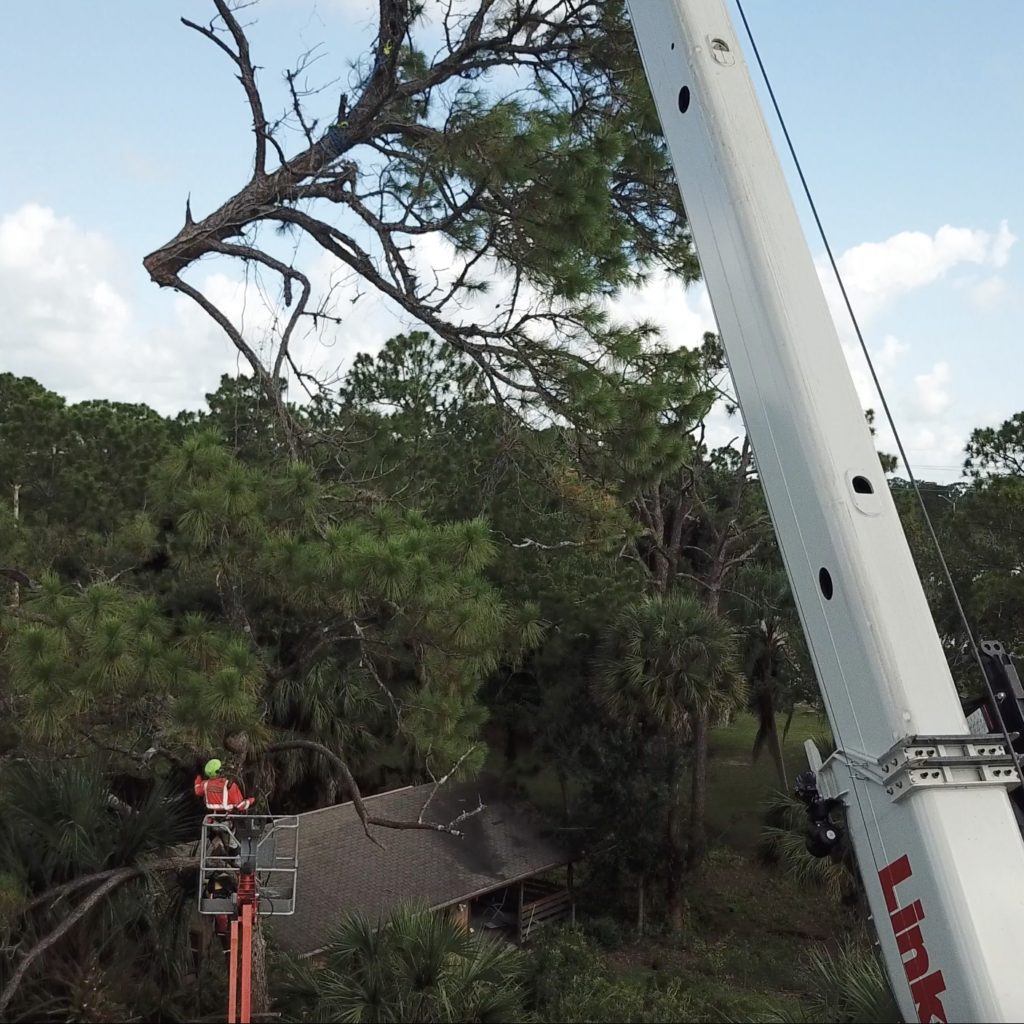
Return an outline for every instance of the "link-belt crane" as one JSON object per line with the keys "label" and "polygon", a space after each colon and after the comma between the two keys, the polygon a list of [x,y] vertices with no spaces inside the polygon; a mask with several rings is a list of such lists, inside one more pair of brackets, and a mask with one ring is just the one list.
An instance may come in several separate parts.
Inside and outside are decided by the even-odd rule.
{"label": "link-belt crane", "polygon": [[[974,733],[968,726],[789,191],[723,0],[626,0],[664,131],[744,419],[838,749],[824,764],[809,750],[818,792],[807,795],[826,829],[830,803],[841,801],[893,990],[906,1021],[1024,1021],[1024,845],[1007,792],[1020,784],[1016,760],[992,719]],[[1007,664],[989,652],[1014,703]]]}

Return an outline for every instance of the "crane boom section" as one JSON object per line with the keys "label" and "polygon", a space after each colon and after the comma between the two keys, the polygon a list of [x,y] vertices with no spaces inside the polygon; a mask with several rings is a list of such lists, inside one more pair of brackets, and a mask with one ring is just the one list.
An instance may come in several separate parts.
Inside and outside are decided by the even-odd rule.
{"label": "crane boom section", "polygon": [[[1005,789],[1012,771],[994,767],[1003,748],[963,746],[966,721],[823,291],[724,0],[628,0],[629,11],[668,145],[755,459],[839,750],[821,774],[846,804],[849,829],[895,992],[906,1020],[1024,1020],[1024,982],[1018,963],[1024,940],[1024,848]],[[918,773],[916,756],[940,758],[941,770]]]}

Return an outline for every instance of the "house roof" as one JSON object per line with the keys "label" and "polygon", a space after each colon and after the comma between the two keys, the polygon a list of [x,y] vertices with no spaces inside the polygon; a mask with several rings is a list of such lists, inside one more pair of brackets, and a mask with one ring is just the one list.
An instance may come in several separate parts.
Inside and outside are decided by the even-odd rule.
{"label": "house roof", "polygon": [[[450,784],[439,791],[425,813],[425,821],[452,822],[460,813],[474,810],[481,799],[486,808],[457,825],[464,837],[420,829],[398,830],[370,826],[384,850],[372,843],[366,836],[351,802],[299,814],[297,901],[294,915],[268,918],[267,924],[279,946],[298,955],[311,955],[326,946],[331,930],[346,912],[359,911],[373,919],[402,902],[417,902],[433,908],[444,907],[571,861],[569,848],[549,836],[531,808],[502,796],[491,784]],[[431,784],[401,789],[363,799],[370,815],[414,822],[433,788]]]}

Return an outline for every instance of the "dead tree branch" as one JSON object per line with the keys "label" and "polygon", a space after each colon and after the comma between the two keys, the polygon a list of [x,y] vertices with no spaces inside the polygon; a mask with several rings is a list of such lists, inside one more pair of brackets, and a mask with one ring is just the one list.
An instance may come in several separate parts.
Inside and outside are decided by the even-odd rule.
{"label": "dead tree branch", "polygon": [[229,56],[238,69],[239,79],[245,92],[252,114],[255,140],[254,175],[261,176],[266,175],[266,144],[268,129],[261,96],[256,81],[255,69],[251,60],[248,40],[244,30],[235,16],[235,12],[245,5],[231,5],[225,0],[213,0],[220,19],[236,44],[234,50],[217,35],[216,19],[208,26],[204,27],[181,17],[182,23],[207,37]]}
{"label": "dead tree branch", "polygon": [[359,787],[344,759],[324,745],[311,740],[294,739],[273,744],[263,749],[266,754],[275,754],[293,750],[307,750],[317,753],[326,759],[337,768],[348,791],[355,810],[363,826],[366,836],[377,845],[383,847],[370,831],[370,826],[399,830],[420,829],[446,833],[461,839],[465,834],[456,827],[468,817],[484,809],[483,803],[473,812],[460,814],[457,818],[447,824],[420,820],[405,820],[385,818],[369,814],[367,810]]}
{"label": "dead tree branch", "polygon": [[[313,380],[296,366],[290,347],[300,319],[323,331],[339,320],[330,306],[334,286],[323,287],[313,272],[303,272],[275,255],[272,231],[283,228],[321,248],[392,304],[478,363],[497,402],[541,401],[558,411],[567,408],[565,390],[550,382],[593,365],[581,352],[602,330],[599,303],[559,291],[566,273],[537,258],[535,192],[563,179],[572,145],[588,145],[617,118],[635,139],[635,120],[629,117],[630,84],[639,67],[628,23],[609,14],[603,0],[478,0],[469,11],[450,4],[441,14],[443,46],[431,59],[420,45],[416,20],[420,5],[409,0],[379,0],[376,38],[360,69],[359,85],[341,94],[325,131],[302,104],[321,90],[298,79],[312,63],[309,50],[285,76],[291,108],[280,120],[269,125],[247,34],[237,15],[247,4],[234,0],[212,0],[216,14],[209,24],[182,20],[230,58],[248,100],[255,139],[251,178],[233,195],[198,220],[189,210],[179,232],[143,260],[153,282],[188,296],[221,327],[273,403],[293,457],[304,442],[282,397],[281,373],[293,368],[305,384]],[[638,269],[658,259],[677,268],[686,221],[665,160],[665,173],[626,162],[609,168],[610,215],[622,224],[622,258]],[[281,281],[283,307],[272,320],[270,356],[186,274],[210,254],[271,270]],[[544,107],[568,121],[567,135],[537,153],[537,181],[527,183],[500,170],[509,129],[528,139],[534,111]],[[501,133],[488,132],[480,105],[467,99],[494,69],[508,69],[520,76],[522,97],[508,107],[515,124]],[[448,278],[421,264],[420,239],[441,240],[453,256]],[[497,275],[508,275],[509,298],[489,305],[479,299]],[[289,126],[301,148],[289,156],[274,132]],[[277,150],[279,164],[267,169],[268,143]],[[292,285],[302,292],[293,306]],[[663,144],[652,134],[654,151]]]}

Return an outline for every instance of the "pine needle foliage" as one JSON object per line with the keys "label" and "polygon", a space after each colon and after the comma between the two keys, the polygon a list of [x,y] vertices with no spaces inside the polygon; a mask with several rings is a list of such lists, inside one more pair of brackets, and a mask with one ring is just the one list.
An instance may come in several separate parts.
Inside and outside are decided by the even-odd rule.
{"label": "pine needle foliage", "polygon": [[[476,692],[501,660],[534,642],[540,630],[536,606],[509,607],[484,576],[497,554],[489,526],[481,517],[436,523],[397,506],[361,506],[344,485],[324,479],[311,464],[291,462],[264,465],[243,463],[212,430],[200,429],[171,451],[155,470],[151,492],[155,520],[164,524],[159,589],[102,581],[72,586],[50,571],[13,621],[3,660],[29,728],[39,738],[64,742],[76,731],[100,723],[107,732],[136,732],[142,714],[151,734],[198,754],[218,747],[224,734],[245,730],[261,743],[276,728],[301,731],[337,750],[354,743],[365,754],[370,734],[395,731],[437,770],[446,771],[476,742],[485,716]],[[382,726],[382,703],[410,704],[401,720]],[[483,752],[463,765],[473,770]]]}

